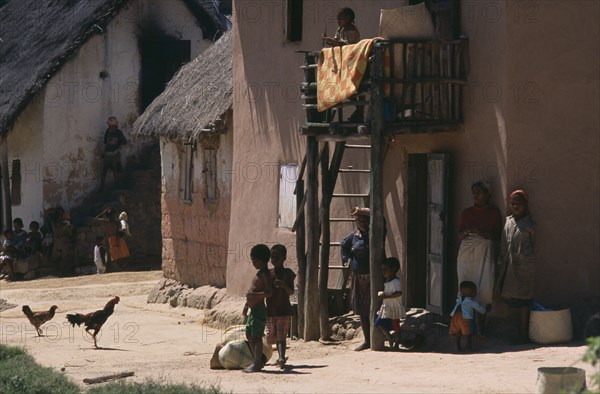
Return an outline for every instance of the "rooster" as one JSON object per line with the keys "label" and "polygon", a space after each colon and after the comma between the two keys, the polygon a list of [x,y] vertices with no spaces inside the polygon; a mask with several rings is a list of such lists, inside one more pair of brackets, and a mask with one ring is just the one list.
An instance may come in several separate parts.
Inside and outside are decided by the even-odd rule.
{"label": "rooster", "polygon": [[[109,301],[103,309],[91,313],[85,314],[75,313],[77,314],[68,314],[66,315],[68,322],[72,324],[72,326],[84,324],[85,328],[85,331],[93,337],[94,341],[94,347],[98,349],[96,338],[96,336],[108,318],[113,314],[115,305],[120,301],[120,297],[116,296]],[[90,334],[90,330],[94,332]]]}
{"label": "rooster", "polygon": [[31,309],[27,304],[22,307],[23,314],[24,313],[30,322],[35,328],[39,336],[43,336],[41,334],[42,332],[40,328],[42,325],[49,321],[54,317],[56,309],[59,308],[55,305],[51,306],[51,307],[48,311],[34,312]]}

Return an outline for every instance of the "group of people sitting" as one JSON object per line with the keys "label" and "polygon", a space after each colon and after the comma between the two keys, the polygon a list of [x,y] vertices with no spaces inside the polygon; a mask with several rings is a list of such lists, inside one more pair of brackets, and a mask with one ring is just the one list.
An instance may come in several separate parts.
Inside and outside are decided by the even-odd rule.
{"label": "group of people sitting", "polygon": [[46,253],[45,247],[49,246],[40,230],[40,224],[36,221],[32,221],[29,226],[29,232],[24,230],[24,224],[22,218],[15,218],[13,221],[13,228],[2,231],[4,238],[2,245],[2,249],[0,252],[0,278],[7,278],[12,279],[14,276],[14,262],[20,259],[25,259],[36,253]]}

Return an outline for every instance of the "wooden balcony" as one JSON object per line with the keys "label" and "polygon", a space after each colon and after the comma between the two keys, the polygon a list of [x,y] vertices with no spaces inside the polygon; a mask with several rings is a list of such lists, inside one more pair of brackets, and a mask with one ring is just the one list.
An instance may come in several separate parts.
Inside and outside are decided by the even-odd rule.
{"label": "wooden balcony", "polygon": [[[317,112],[317,65],[320,52],[305,52],[305,64],[300,67],[304,70],[305,80],[301,86],[307,118],[307,122],[301,127],[301,134],[324,140],[343,140],[370,135],[374,120],[382,122],[384,134],[432,133],[436,132],[459,131],[463,129],[463,88],[466,83],[468,38],[462,38],[455,40],[397,40],[377,41],[374,45],[367,72],[361,83],[357,94],[327,110],[322,112]],[[347,117],[358,105],[364,107],[364,119],[351,121]]]}

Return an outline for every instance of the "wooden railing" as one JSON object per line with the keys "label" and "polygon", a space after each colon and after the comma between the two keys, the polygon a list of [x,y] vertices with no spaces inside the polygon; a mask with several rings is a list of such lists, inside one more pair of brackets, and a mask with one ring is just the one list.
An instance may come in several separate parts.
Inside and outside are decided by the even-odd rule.
{"label": "wooden railing", "polygon": [[[306,135],[368,133],[374,114],[378,112],[373,106],[372,96],[375,85],[383,84],[385,95],[382,103],[386,133],[410,133],[458,130],[463,124],[462,93],[463,87],[466,83],[468,39],[463,38],[455,40],[399,40],[379,41],[375,43],[374,51],[385,51],[384,61],[369,63],[370,73],[365,76],[356,95],[350,100],[340,103],[329,110],[322,112],[317,111],[317,86],[316,79],[319,52],[305,52],[305,64],[300,67],[304,70],[305,80],[301,86],[307,118],[307,122],[302,128],[301,132]],[[344,117],[343,108],[358,105],[367,105],[364,122],[350,122]]]}

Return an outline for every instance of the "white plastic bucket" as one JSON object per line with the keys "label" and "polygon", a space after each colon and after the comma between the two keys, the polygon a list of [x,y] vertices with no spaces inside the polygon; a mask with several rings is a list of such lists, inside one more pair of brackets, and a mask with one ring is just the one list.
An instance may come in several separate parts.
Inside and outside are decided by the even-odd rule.
{"label": "white plastic bucket", "polygon": [[538,371],[536,386],[536,393],[540,394],[553,393],[578,393],[582,392],[586,389],[585,376],[585,372],[583,369],[571,367],[540,367]]}
{"label": "white plastic bucket", "polygon": [[532,311],[530,315],[529,337],[532,342],[540,344],[552,344],[568,342],[572,340],[572,326],[570,308],[557,311]]}

